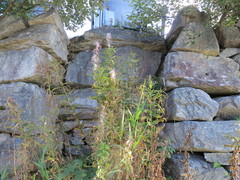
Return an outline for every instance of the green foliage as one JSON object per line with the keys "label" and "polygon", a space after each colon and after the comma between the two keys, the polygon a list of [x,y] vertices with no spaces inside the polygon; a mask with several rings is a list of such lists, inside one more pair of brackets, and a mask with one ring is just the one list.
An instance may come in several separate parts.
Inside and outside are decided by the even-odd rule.
{"label": "green foliage", "polygon": [[65,25],[68,29],[75,30],[79,27],[81,27],[86,19],[90,19],[92,13],[97,9],[102,6],[102,4],[104,0],[89,0],[91,1],[85,0],[4,0],[0,1],[0,21],[4,16],[9,15],[14,15],[14,16],[27,18],[33,15],[43,12],[43,8],[45,11],[51,7],[55,7],[62,18],[63,21]]}
{"label": "green foliage", "polygon": [[[119,61],[116,55],[116,49],[109,45],[103,56],[105,61],[99,63],[99,57],[95,56],[93,61],[96,68],[94,74],[94,78],[95,82],[94,87],[96,90],[97,95],[96,99],[100,105],[99,112],[99,125],[96,130],[94,148],[94,158],[97,169],[96,174],[98,179],[164,179],[162,172],[162,166],[168,150],[167,145],[160,141],[158,136],[160,131],[164,126],[165,119],[163,117],[164,110],[162,107],[163,95],[163,91],[154,89],[155,84],[149,76],[143,83],[138,84],[137,80],[136,65],[138,64],[134,55],[130,57],[124,62]],[[99,53],[99,49],[95,49],[95,55]]]}

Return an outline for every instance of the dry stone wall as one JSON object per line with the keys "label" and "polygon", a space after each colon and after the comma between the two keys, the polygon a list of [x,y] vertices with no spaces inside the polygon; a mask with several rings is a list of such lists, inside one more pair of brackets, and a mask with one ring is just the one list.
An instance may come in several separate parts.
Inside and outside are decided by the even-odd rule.
{"label": "dry stone wall", "polygon": [[[108,27],[87,31],[83,36],[75,37],[69,43],[60,18],[55,10],[51,9],[46,13],[30,19],[28,23],[31,27],[26,27],[22,19],[16,19],[8,17],[0,22],[0,135],[0,171],[9,166],[10,174],[21,165],[21,158],[17,159],[21,150],[21,145],[24,141],[21,136],[31,125],[52,128],[57,131],[56,144],[65,156],[82,157],[91,152],[92,136],[93,127],[98,125],[98,102],[91,97],[97,96],[92,88],[93,80],[91,75],[93,71],[91,60],[94,41],[101,41],[102,47],[106,48],[105,33],[112,33],[112,45],[117,47],[118,63],[123,62],[133,51],[139,61],[135,67],[140,81],[148,75],[157,76],[168,94],[165,103],[167,125],[159,137],[165,139],[170,139],[170,146],[176,149],[176,153],[165,163],[165,174],[175,179],[185,179],[184,158],[180,151],[186,151],[190,152],[189,163],[190,173],[194,179],[212,180],[216,179],[220,180],[231,179],[226,175],[229,165],[228,161],[232,154],[234,147],[226,146],[233,143],[229,137],[239,137],[240,124],[235,120],[240,117],[240,74],[239,70],[240,52],[239,26],[233,27],[222,27],[215,31],[208,25],[208,16],[194,7],[186,7],[179,12],[165,41],[162,37],[130,30]],[[63,82],[73,89],[70,93],[64,94],[59,90],[53,97],[48,94],[46,83],[58,88]],[[26,128],[18,129],[16,121],[10,121],[14,118],[10,113],[12,107],[17,107],[21,112],[20,118]],[[36,139],[40,132],[40,128],[35,128],[30,135]],[[212,167],[215,162],[221,163],[222,167],[216,168]],[[59,62],[56,68],[51,67],[55,61]],[[186,146],[186,138],[189,137],[189,141]]]}

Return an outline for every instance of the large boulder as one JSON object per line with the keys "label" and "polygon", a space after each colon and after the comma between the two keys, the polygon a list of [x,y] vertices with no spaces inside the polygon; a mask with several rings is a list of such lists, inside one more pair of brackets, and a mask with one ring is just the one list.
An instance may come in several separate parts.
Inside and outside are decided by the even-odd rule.
{"label": "large boulder", "polygon": [[[0,79],[0,83],[7,83],[15,81],[21,81],[35,83],[39,85],[44,86],[47,80],[51,78],[51,85],[56,85],[60,84],[59,79],[63,79],[63,75],[64,71],[63,67],[59,65],[59,68],[53,69],[53,65],[52,61],[54,58],[41,48],[35,47],[31,47],[31,48],[18,51],[13,50],[9,51],[0,52],[0,75],[1,73]],[[56,72],[56,69],[59,69],[59,72]]]}
{"label": "large boulder", "polygon": [[[213,163],[217,163],[216,162],[222,165],[230,165],[231,163],[229,162],[233,155],[233,153],[204,153],[204,158],[205,158],[207,162]],[[240,159],[240,154],[239,157]],[[240,166],[240,161],[239,164]]]}
{"label": "large boulder", "polygon": [[46,126],[54,126],[55,121],[56,119],[56,115],[55,111],[57,110],[52,101],[49,95],[46,94],[44,90],[33,84],[29,84],[21,82],[15,82],[13,83],[0,85],[0,132],[6,132],[16,134],[22,133],[26,131],[31,131],[28,133],[34,134],[38,133],[43,125]]}
{"label": "large boulder", "polygon": [[95,48],[94,43],[95,42],[99,40],[102,42],[102,46],[106,48],[106,42],[105,38],[107,33],[111,33],[111,38],[112,46],[116,47],[133,46],[147,50],[156,51],[163,53],[167,52],[166,51],[166,48],[164,38],[160,36],[153,33],[141,33],[137,31],[108,27],[104,27],[106,28],[99,28],[88,31],[82,36],[78,37],[75,37],[70,40],[71,42],[69,46],[69,51],[75,53],[93,49]]}
{"label": "large boulder", "polygon": [[46,12],[44,13],[29,19],[28,22],[30,26],[32,26],[42,24],[51,24],[56,25],[58,29],[61,33],[64,39],[64,40],[68,42],[68,38],[62,22],[61,18],[57,12],[55,8],[51,8]]}
{"label": "large boulder", "polygon": [[228,120],[236,119],[240,117],[240,95],[236,95],[234,96],[219,97],[213,99],[219,103],[219,110],[217,114],[217,117],[221,119]]}
{"label": "large boulder", "polygon": [[19,32],[8,38],[1,40],[0,41],[0,51],[18,50],[27,49],[33,46],[35,46],[43,49],[55,58],[61,62],[67,62],[67,56],[68,52],[67,47],[67,43],[68,43],[65,36],[59,31],[56,25],[50,24],[42,24],[40,25],[36,25],[24,30]]}
{"label": "large boulder", "polygon": [[62,120],[66,121],[77,120],[88,120],[97,119],[97,112],[98,104],[96,100],[92,99],[92,97],[96,96],[92,89],[79,89],[81,90],[76,90],[73,92],[67,95],[57,95],[56,97],[57,103],[59,107],[59,119]]}
{"label": "large boulder", "polygon": [[188,87],[182,87],[184,88],[179,88],[175,89],[169,93],[169,94],[166,101],[166,116],[167,120],[181,121],[188,120],[202,120],[211,121],[216,115],[218,111],[219,106],[217,102],[212,99],[211,98],[208,94],[201,90]]}
{"label": "large boulder", "polygon": [[172,26],[169,33],[167,35],[167,44],[171,46],[177,38],[178,36],[181,32],[184,27],[188,24],[194,22],[200,24],[206,24],[208,20],[208,19],[207,15],[203,12],[200,12],[196,7],[192,6],[186,6],[178,12],[178,13],[172,24]]}
{"label": "large boulder", "polygon": [[[151,74],[153,77],[157,71],[159,66],[161,62],[161,53],[144,50],[136,47],[130,46],[125,46],[127,47],[123,47],[117,48],[116,55],[118,58],[117,63],[116,61],[116,66],[121,66],[121,64],[126,68],[124,69],[129,69],[129,68],[126,63],[133,52],[135,55],[134,60],[138,59],[138,63],[135,62],[134,67],[131,67],[138,72],[136,72],[136,76],[139,80],[139,81]],[[91,61],[92,53],[93,52],[80,52],[76,57],[73,62],[70,63],[67,70],[66,78],[66,82],[72,85],[79,86],[92,86],[94,82],[92,74],[93,74],[93,65]],[[100,53],[101,61],[104,61],[104,48]],[[133,75],[126,72],[126,77],[129,75]]]}
{"label": "large boulder", "polygon": [[27,26],[26,22],[21,18],[17,18],[13,16],[5,16],[4,18],[0,20],[0,30],[1,28],[0,35],[0,39],[2,39],[10,36],[17,32],[26,28]]}
{"label": "large boulder", "polygon": [[[233,145],[231,137],[237,137],[239,136],[238,132],[240,128],[240,124],[235,121],[216,121],[206,122],[186,121],[181,122],[173,123],[167,123],[160,136],[166,139],[170,139],[170,146],[177,150],[185,150],[195,152],[229,152],[233,151],[233,147],[227,146],[228,145]],[[190,139],[187,145],[186,144],[186,139]],[[189,148],[186,148],[188,144]]]}
{"label": "large boulder", "polygon": [[[212,164],[206,162],[201,156],[195,155],[190,155],[188,163],[188,167],[191,178],[191,179],[198,180],[214,180],[212,179],[219,180],[228,180],[232,179],[226,174],[228,174],[226,170],[222,167],[216,168],[214,168]],[[170,158],[172,159],[167,159],[166,163],[165,164],[165,174],[173,178],[173,180],[187,180],[187,174],[186,170],[187,170],[184,163],[185,158],[183,154],[175,154]]]}
{"label": "large boulder", "polygon": [[187,52],[172,52],[167,55],[163,64],[163,70],[160,76],[164,82],[165,88],[168,90],[179,87],[184,87],[188,86],[200,89],[210,94],[218,95],[221,94],[235,94],[240,92],[239,65],[231,59],[227,58],[208,56],[199,53]]}
{"label": "large boulder", "polygon": [[222,26],[217,29],[217,33],[216,34],[220,44],[223,48],[239,48],[240,46],[240,31],[237,27],[233,26],[228,27],[226,26]]}
{"label": "large boulder", "polygon": [[185,51],[201,53],[210,56],[217,56],[219,53],[219,47],[217,39],[215,34],[213,30],[210,26],[202,24],[192,23],[190,23],[183,29],[177,39],[174,43],[171,49],[171,51]]}

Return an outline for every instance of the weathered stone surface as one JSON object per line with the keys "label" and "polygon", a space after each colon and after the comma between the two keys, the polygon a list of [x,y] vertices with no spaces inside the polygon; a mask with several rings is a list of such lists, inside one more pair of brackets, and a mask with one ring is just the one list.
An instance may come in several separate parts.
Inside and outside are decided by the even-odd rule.
{"label": "weathered stone surface", "polygon": [[79,89],[81,90],[76,90],[72,93],[70,93],[67,97],[63,95],[60,95],[56,96],[58,107],[59,105],[59,119],[64,120],[76,120],[74,119],[83,120],[88,120],[97,119],[97,109],[98,105],[97,101],[91,98],[92,97],[96,96],[92,89]]}
{"label": "weathered stone surface", "polygon": [[210,94],[235,94],[240,92],[239,65],[231,59],[219,57],[207,56],[199,53],[187,52],[172,52],[167,55],[163,64],[163,70],[160,76],[165,82],[165,87],[167,90],[179,87],[184,87],[188,86],[196,88],[201,89]]}
{"label": "weathered stone surface", "polygon": [[219,47],[217,39],[215,34],[212,28],[208,25],[193,23],[189,23],[181,32],[171,49],[171,51],[185,51],[201,53],[210,56],[217,56],[219,53]]}
{"label": "weathered stone surface", "polygon": [[98,125],[98,121],[93,121],[89,120],[85,121],[83,120],[79,120],[81,121],[65,121],[62,123],[62,127],[63,131],[67,132],[68,131],[73,130],[75,128],[82,127],[87,128],[91,128]]}
{"label": "weathered stone surface", "polygon": [[221,27],[217,29],[217,33],[216,34],[221,46],[224,48],[230,47],[233,48],[239,48],[240,46],[240,31],[237,27],[231,26],[233,27],[228,27],[224,26],[226,27],[221,26]]}
{"label": "weathered stone surface", "polygon": [[[212,163],[217,162],[221,164],[222,165],[230,165],[229,160],[231,159],[232,155],[232,153],[204,153],[204,157],[208,163],[209,162]],[[240,163],[239,164],[240,166]]]}
{"label": "weathered stone surface", "polygon": [[12,137],[8,134],[2,133],[0,133],[0,170],[1,172],[6,169],[9,174],[13,173],[14,169],[15,168],[19,167],[21,164],[21,156],[20,158],[18,154],[19,152],[19,147],[22,143],[24,141],[20,138]]}
{"label": "weathered stone surface", "polygon": [[47,12],[34,17],[30,19],[29,20],[28,22],[30,26],[42,24],[52,24],[57,26],[59,31],[60,31],[63,37],[64,39],[65,37],[65,41],[68,41],[68,39],[65,29],[64,31],[64,26],[61,20],[61,18],[55,9],[56,8],[50,8]]}
{"label": "weathered stone surface", "polygon": [[98,40],[102,41],[102,46],[106,48],[106,42],[105,38],[107,33],[111,33],[112,39],[111,38],[112,44],[112,46],[117,47],[129,46],[133,46],[147,50],[156,51],[163,53],[167,52],[166,51],[166,48],[164,38],[155,34],[149,33],[148,34],[135,31],[131,30],[123,29],[109,27],[105,27],[103,28],[93,29],[89,31],[85,32],[85,34],[84,35],[79,37],[75,37],[70,40],[71,42],[69,46],[69,51],[72,52],[79,52],[89,50],[91,50],[95,48],[94,43]]}
{"label": "weathered stone surface", "polygon": [[[24,129],[20,128],[29,125],[34,125],[31,134],[35,134],[35,133],[39,132],[39,127],[45,125],[50,127],[55,123],[56,118],[53,112],[56,110],[49,97],[44,91],[44,90],[40,88],[36,85],[23,83],[24,82],[16,82],[9,84],[4,84],[0,85],[0,126],[0,132],[18,133],[29,130],[28,128]],[[20,114],[20,119],[16,118],[11,112],[11,109],[5,104],[9,101],[12,106],[17,106]],[[45,117],[45,122],[42,121],[43,117]],[[22,125],[19,125],[19,122],[22,122]]]}
{"label": "weathered stone surface", "polygon": [[235,61],[235,62],[239,64],[239,68],[240,66],[240,53],[238,54],[231,58]]}
{"label": "weathered stone surface", "polygon": [[55,72],[55,70],[49,71],[53,68],[51,62],[54,58],[45,51],[43,49],[36,47],[31,47],[31,48],[23,50],[17,51],[8,51],[0,52],[0,83],[6,83],[16,81],[21,81],[35,83],[39,85],[44,86],[46,82],[46,81],[49,77],[51,80],[51,85],[58,85],[59,83],[59,79],[63,78],[64,69],[63,67],[59,65],[59,71],[61,72]]}
{"label": "weathered stone surface", "polygon": [[200,12],[196,7],[192,6],[187,6],[180,10],[177,15],[173,22],[170,32],[167,35],[167,43],[170,45],[174,43],[178,36],[181,32],[184,27],[188,24],[192,22],[194,22],[200,24],[206,24],[208,20],[208,19],[207,15],[203,12]]}
{"label": "weathered stone surface", "polygon": [[67,47],[67,42],[65,38],[60,32],[56,26],[52,24],[44,24],[40,25],[36,25],[22,31],[21,31],[10,37],[2,40],[0,40],[0,51],[17,50],[27,49],[33,46],[35,46],[43,49],[51,55],[58,60],[62,62],[66,62],[67,60],[67,56],[68,52]]}
{"label": "weathered stone surface", "polygon": [[217,117],[221,119],[228,120],[236,119],[240,117],[240,95],[236,95],[234,96],[230,96],[214,98],[214,100],[218,102],[219,104],[219,110],[217,114]]}
{"label": "weathered stone surface", "polygon": [[[206,122],[186,121],[181,122],[173,123],[167,123],[165,128],[160,136],[171,140],[170,145],[177,150],[186,150],[194,152],[230,152],[234,149],[225,145],[231,145],[233,143],[229,137],[237,137],[238,135],[237,131],[240,129],[240,124],[235,121],[216,121]],[[190,132],[191,137],[191,141],[189,144],[189,149],[185,149],[184,144],[185,144],[185,140]]]}
{"label": "weathered stone surface", "polygon": [[0,20],[0,27],[1,31],[0,32],[0,39],[2,39],[8,37],[17,32],[21,30],[26,28],[26,26],[23,19],[21,18],[16,18],[12,16],[5,16],[4,18]]}
{"label": "weathered stone surface", "polygon": [[[214,180],[212,179],[219,180],[229,180],[231,179],[228,175],[227,177],[227,172],[223,167],[215,168],[214,169],[213,165],[206,162],[204,160],[201,156],[195,155],[190,155],[189,161],[189,165],[190,175],[193,177],[190,179],[199,180]],[[174,180],[185,180],[187,179],[186,175],[186,171],[185,167],[183,163],[184,159],[184,155],[180,154],[174,154],[171,159],[168,159],[165,164],[165,172],[167,176],[171,176]]]}
{"label": "weathered stone surface", "polygon": [[240,48],[227,48],[223,50],[220,54],[220,56],[224,58],[228,58],[233,56],[239,53],[240,53]]}
{"label": "weathered stone surface", "polygon": [[181,121],[188,120],[202,120],[211,121],[216,115],[218,111],[219,106],[217,102],[212,99],[211,98],[208,94],[201,90],[188,87],[183,87],[185,88],[177,88],[170,92],[166,101],[166,116],[167,120]]}
{"label": "weathered stone surface", "polygon": [[[159,66],[161,62],[161,54],[157,52],[152,52],[137,48],[138,47],[126,46],[128,47],[123,47],[117,48],[116,56],[120,58],[116,61],[116,66],[120,66],[129,59],[129,55],[130,57],[133,52],[136,55],[134,59],[138,59],[139,60],[135,67],[136,71],[136,74],[135,74],[139,81],[140,81],[147,76],[150,75],[154,76],[157,71]],[[92,86],[94,81],[92,76],[93,72],[93,65],[91,61],[92,53],[93,52],[82,52],[78,54],[73,62],[69,64],[66,76],[66,82],[72,85],[79,86],[88,86],[86,87]],[[132,72],[128,73],[127,71],[124,76],[127,77],[128,75],[132,75]],[[100,55],[101,57],[103,54],[103,50],[101,50]],[[127,67],[124,69],[129,69],[125,63],[124,67]]]}

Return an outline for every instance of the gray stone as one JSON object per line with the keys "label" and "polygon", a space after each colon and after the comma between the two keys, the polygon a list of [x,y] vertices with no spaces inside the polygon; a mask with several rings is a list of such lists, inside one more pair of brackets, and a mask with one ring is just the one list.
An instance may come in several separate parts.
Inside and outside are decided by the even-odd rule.
{"label": "gray stone", "polygon": [[26,28],[26,24],[25,24],[23,19],[22,18],[18,18],[11,16],[5,16],[4,18],[0,20],[0,30],[1,28],[0,35],[0,39],[2,39],[10,36],[17,32]]}
{"label": "gray stone", "polygon": [[[204,158],[205,158],[207,162],[214,163],[220,163],[222,165],[230,165],[229,160],[231,159],[232,155],[232,153],[204,153]],[[239,164],[240,166],[240,161]],[[240,156],[239,157],[240,159]]]}
{"label": "gray stone", "polygon": [[217,114],[217,117],[221,119],[227,120],[231,120],[236,119],[240,117],[240,95],[236,95],[234,96],[230,96],[214,98],[214,100],[218,102],[219,104],[219,110]]}
{"label": "gray stone", "polygon": [[178,36],[181,32],[184,27],[188,24],[194,22],[200,24],[206,24],[208,20],[208,19],[207,15],[203,12],[200,12],[196,7],[192,6],[186,6],[178,12],[178,13],[172,24],[172,26],[169,33],[167,35],[167,44],[171,46],[177,38]]}
{"label": "gray stone", "polygon": [[216,34],[220,44],[223,48],[239,48],[240,46],[240,31],[237,27],[233,26],[228,27],[226,26],[221,26],[221,27],[217,29],[217,33]]}
{"label": "gray stone", "polygon": [[35,83],[41,86],[44,86],[47,80],[47,79],[51,79],[51,85],[56,85],[60,84],[59,79],[63,79],[64,68],[63,67],[59,65],[59,68],[58,68],[60,72],[56,72],[55,69],[51,71],[53,65],[51,61],[54,59],[54,58],[46,52],[40,48],[36,47],[31,47],[31,48],[23,50],[17,51],[10,51],[0,52],[0,83],[7,83],[15,81],[22,81],[26,82]]}
{"label": "gray stone", "polygon": [[124,29],[115,28],[111,27],[105,27],[103,28],[99,28],[88,31],[82,36],[78,37],[75,37],[70,40],[71,42],[69,46],[69,51],[71,52],[75,52],[75,53],[93,49],[95,48],[94,43],[98,40],[102,41],[102,46],[106,48],[106,42],[105,38],[107,33],[111,33],[112,39],[111,38],[112,44],[112,46],[117,47],[129,46],[133,46],[147,50],[156,51],[163,53],[167,52],[166,51],[166,47],[164,38],[158,35],[151,33],[141,33],[136,31]]}
{"label": "gray stone", "polygon": [[64,120],[77,120],[75,119],[82,120],[88,120],[97,119],[97,111],[98,105],[97,101],[91,98],[92,97],[96,96],[92,89],[79,89],[81,90],[76,90],[68,95],[67,97],[64,95],[60,95],[56,96],[57,103],[60,109],[59,110],[59,119]]}
{"label": "gray stone", "polygon": [[193,23],[189,23],[181,32],[171,49],[171,51],[185,51],[201,53],[210,56],[217,56],[219,53],[219,47],[217,39],[215,34],[212,28],[208,25]]}
{"label": "gray stone", "polygon": [[[240,53],[231,58],[237,63],[239,64],[239,67],[240,67]],[[240,69],[240,68],[239,69]]]}
{"label": "gray stone", "polygon": [[30,27],[31,26],[42,24],[51,24],[56,25],[58,29],[61,33],[65,41],[68,41],[68,39],[65,29],[64,31],[64,26],[61,20],[61,18],[57,12],[55,8],[51,8],[46,12],[44,13],[29,19],[28,23],[29,23]]}
{"label": "gray stone", "polygon": [[166,116],[167,120],[181,121],[188,120],[200,120],[211,121],[216,115],[218,111],[219,106],[217,102],[212,99],[211,98],[208,94],[201,90],[188,87],[183,87],[185,88],[179,88],[175,89],[169,93],[166,103]]}
{"label": "gray stone", "polygon": [[17,50],[27,49],[33,46],[35,46],[43,49],[55,58],[61,62],[66,62],[67,60],[67,53],[68,55],[67,44],[68,42],[66,41],[65,36],[63,36],[55,25],[51,24],[42,24],[40,25],[36,25],[22,31],[21,31],[10,37],[2,40],[0,40],[0,51]]}
{"label": "gray stone", "polygon": [[[161,62],[161,54],[157,52],[152,52],[137,48],[138,47],[126,46],[128,47],[123,47],[117,48],[116,56],[119,58],[116,63],[118,67],[122,65],[126,71],[130,70],[128,71],[130,72],[125,72],[124,78],[126,78],[131,75],[133,75],[133,70],[136,71],[134,75],[136,76],[139,81],[151,74],[153,77],[157,71],[159,66]],[[78,54],[73,62],[69,64],[66,76],[66,82],[72,85],[77,86],[83,86],[87,87],[92,86],[94,82],[92,77],[93,71],[93,65],[91,60],[92,54],[92,52],[82,52]],[[129,68],[125,62],[129,60],[129,55],[130,57],[133,52],[135,55],[134,59],[140,60],[137,62],[139,63],[135,63],[135,67],[131,68]],[[101,50],[100,55],[100,57],[104,56],[104,50]],[[101,62],[105,61],[102,57]],[[117,71],[119,71],[119,67]]]}
{"label": "gray stone", "polygon": [[166,90],[168,90],[179,87],[192,87],[200,89],[210,94],[218,95],[220,94],[224,94],[226,95],[240,93],[239,65],[231,59],[227,58],[208,56],[199,53],[187,52],[172,52],[167,55],[163,64],[163,70],[160,76],[164,82]]}
{"label": "gray stone", "polygon": [[223,50],[220,54],[221,57],[225,58],[229,58],[239,53],[240,53],[240,48],[227,48]]}
{"label": "gray stone", "polygon": [[[235,121],[217,121],[205,122],[185,121],[182,122],[172,123],[167,123],[165,128],[163,130],[161,137],[168,139],[170,139],[170,146],[178,150],[186,150],[194,152],[229,152],[233,151],[233,147],[226,146],[233,144],[231,137],[239,137],[237,132],[240,128],[240,124]],[[186,146],[184,147],[186,137],[187,137],[189,133],[191,136],[191,141],[189,144],[189,149],[186,149]]]}
{"label": "gray stone", "polygon": [[[189,172],[190,170],[191,179],[198,180],[228,180],[232,179],[228,176],[227,177],[227,172],[223,167],[215,168],[214,169],[213,165],[206,162],[204,160],[201,156],[195,155],[190,155],[189,162]],[[174,180],[186,180],[188,179],[186,175],[186,169],[183,163],[184,159],[184,155],[180,154],[174,154],[171,159],[168,159],[165,164],[165,173],[167,176],[171,176]]]}
{"label": "gray stone", "polygon": [[62,127],[63,131],[67,132],[68,131],[73,130],[75,128],[82,127],[87,128],[91,128],[98,125],[98,121],[94,121],[88,120],[85,121],[81,120],[79,121],[65,121],[62,123]]}
{"label": "gray stone", "polygon": [[[54,125],[56,118],[56,107],[52,103],[50,96],[46,94],[44,90],[33,84],[28,84],[21,82],[15,82],[13,83],[0,85],[0,132],[7,132],[17,134],[22,133],[28,131],[32,134],[35,134],[39,132],[42,126],[46,126],[50,127]],[[7,103],[12,106],[7,106]],[[19,114],[19,117],[15,114]],[[43,118],[45,120],[43,123]]]}
{"label": "gray stone", "polygon": [[71,144],[72,145],[76,146],[77,145],[84,145],[84,139],[83,141],[84,137],[82,134],[81,130],[79,129],[74,129],[72,133],[69,137],[69,140]]}

